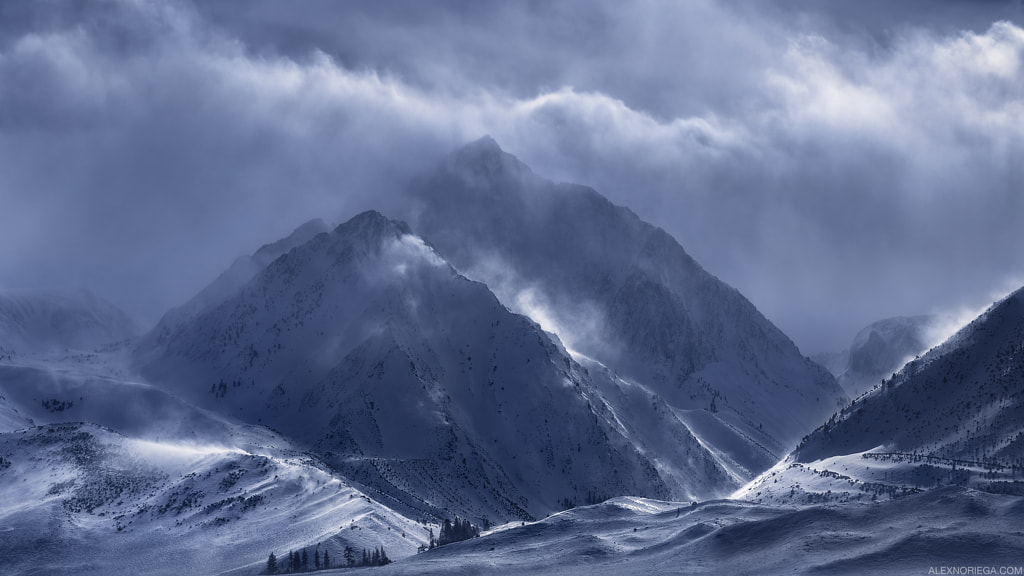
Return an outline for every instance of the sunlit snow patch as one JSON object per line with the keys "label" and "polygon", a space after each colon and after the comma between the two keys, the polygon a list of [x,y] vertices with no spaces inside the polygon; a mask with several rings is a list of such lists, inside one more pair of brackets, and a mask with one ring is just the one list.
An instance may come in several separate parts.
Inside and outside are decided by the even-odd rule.
{"label": "sunlit snow patch", "polygon": [[246,454],[244,450],[225,446],[193,444],[178,442],[165,442],[135,439],[126,440],[127,446],[141,455],[156,462],[166,463],[189,462],[210,456],[232,454]]}

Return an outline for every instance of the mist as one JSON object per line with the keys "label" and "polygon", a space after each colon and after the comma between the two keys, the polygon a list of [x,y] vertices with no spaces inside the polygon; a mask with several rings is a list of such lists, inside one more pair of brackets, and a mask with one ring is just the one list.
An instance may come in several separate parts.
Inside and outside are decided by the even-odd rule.
{"label": "mist", "polygon": [[255,2],[240,3],[124,2],[4,2],[0,14],[0,290],[88,288],[148,324],[204,287],[235,259],[317,217],[334,225],[367,208],[401,216],[407,182],[464,143],[487,134],[543,177],[588,185],[672,234],[703,267],[737,288],[807,353],[842,348],[860,328],[883,317],[981,308],[1024,276],[1022,156],[1024,149],[1024,22],[1016,2],[815,3],[806,1],[473,3]]}

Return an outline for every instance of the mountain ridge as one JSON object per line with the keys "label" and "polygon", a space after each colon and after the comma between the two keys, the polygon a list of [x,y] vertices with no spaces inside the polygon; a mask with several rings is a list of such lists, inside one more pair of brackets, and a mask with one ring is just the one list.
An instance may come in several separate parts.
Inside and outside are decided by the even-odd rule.
{"label": "mountain ridge", "polygon": [[1024,346],[1024,287],[996,303],[940,345],[912,361],[833,416],[806,437],[790,456],[736,493],[735,497],[782,501],[823,501],[885,497],[894,498],[943,486],[963,486],[987,492],[1024,495],[1019,477],[1024,465]]}
{"label": "mountain ridge", "polygon": [[[680,409],[716,409],[720,418],[740,436],[754,438],[780,459],[811,429],[846,400],[832,376],[799,354],[793,342],[759,313],[739,292],[706,272],[666,231],[646,223],[629,209],[616,206],[590,187],[545,181],[487,136],[452,153],[434,170],[415,179],[409,189],[411,227],[462,273],[489,286],[506,306],[537,321],[547,330],[555,333],[577,358],[592,358],[622,377],[644,385]],[[759,405],[794,402],[794,409],[759,418]]]}
{"label": "mountain ridge", "polygon": [[[605,406],[580,367],[530,320],[510,313],[484,285],[463,278],[403,224],[370,210],[282,255],[243,287],[239,293],[187,324],[164,344],[139,354],[144,374],[203,406],[274,426],[313,448],[352,478],[387,491],[416,495],[408,504],[430,494],[434,505],[453,509],[464,515],[508,517],[534,516],[556,510],[559,499],[572,499],[604,489],[669,495],[658,473],[612,426]],[[445,482],[483,482],[458,493],[436,483],[446,478]],[[531,449],[512,448],[512,442],[530,442]]]}

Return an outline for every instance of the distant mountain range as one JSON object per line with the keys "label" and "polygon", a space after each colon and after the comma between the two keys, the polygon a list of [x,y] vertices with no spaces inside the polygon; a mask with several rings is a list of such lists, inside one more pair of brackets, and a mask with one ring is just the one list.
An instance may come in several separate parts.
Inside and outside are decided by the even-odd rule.
{"label": "distant mountain range", "polygon": [[0,356],[22,353],[35,354],[72,349],[76,350],[89,349],[138,336],[140,331],[134,321],[118,308],[88,292],[84,291],[70,294],[48,293],[0,293]]}

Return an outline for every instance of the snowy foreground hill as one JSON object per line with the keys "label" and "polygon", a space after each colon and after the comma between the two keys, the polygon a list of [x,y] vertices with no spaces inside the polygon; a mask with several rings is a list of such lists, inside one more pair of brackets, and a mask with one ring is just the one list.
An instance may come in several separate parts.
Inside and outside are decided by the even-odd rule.
{"label": "snowy foreground hill", "polygon": [[[486,138],[462,148],[410,186],[409,225],[371,210],[332,227],[317,219],[244,257],[140,338],[118,310],[87,295],[63,298],[22,295],[0,304],[0,574],[258,574],[272,551],[285,567],[293,550],[342,562],[346,550],[385,549],[394,564],[360,570],[383,574],[499,573],[926,574],[946,566],[1024,566],[1024,363],[1024,295],[1012,294],[949,340],[851,403],[832,376],[808,359],[744,297],[700,268],[669,235],[585,187],[548,182]],[[888,322],[854,342],[865,374],[899,355],[917,323]],[[482,528],[480,537],[421,551],[456,516]]]}
{"label": "snowy foreground hill", "polygon": [[299,548],[317,543],[340,558],[346,545],[370,548],[383,545],[396,557],[408,556],[428,541],[428,527],[396,513],[367,497],[321,462],[264,427],[250,426],[193,406],[156,387],[118,376],[119,352],[105,351],[41,358],[19,365],[0,363],[0,559],[4,574],[214,574],[236,569],[240,574],[256,574],[270,549]]}

